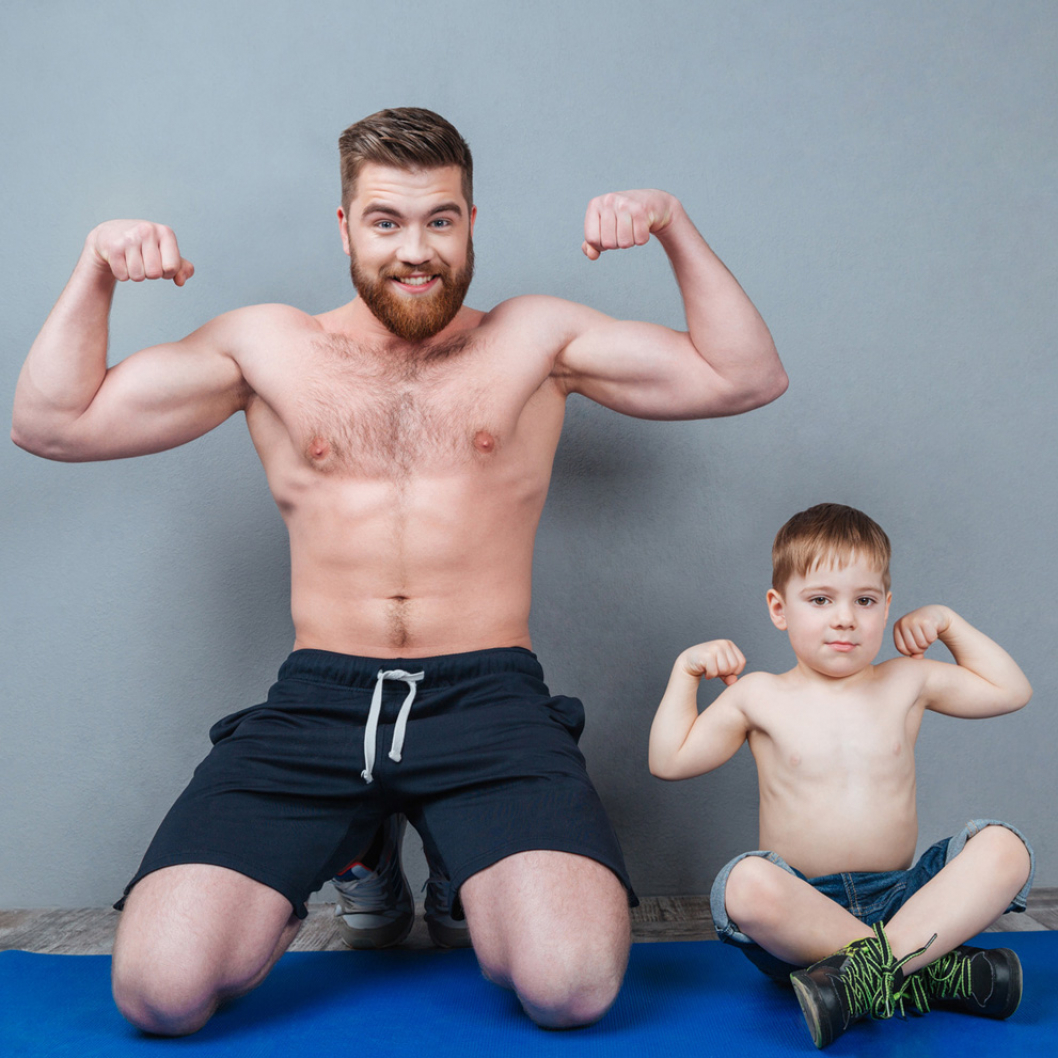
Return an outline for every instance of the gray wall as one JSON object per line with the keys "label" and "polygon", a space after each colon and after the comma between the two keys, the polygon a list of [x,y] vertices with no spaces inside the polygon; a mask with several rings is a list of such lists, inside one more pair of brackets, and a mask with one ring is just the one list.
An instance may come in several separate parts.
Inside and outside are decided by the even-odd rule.
{"label": "gray wall", "polygon": [[[704,892],[723,861],[755,842],[756,778],[746,751],[713,776],[667,786],[646,773],[647,727],[676,653],[693,641],[725,635],[741,644],[753,668],[785,669],[792,657],[764,611],[772,534],[791,512],[825,499],[852,503],[875,515],[894,539],[894,616],[927,601],[946,601],[1014,651],[1037,690],[1026,711],[982,724],[927,717],[919,747],[922,837],[933,841],[975,814],[1011,818],[1035,837],[1040,885],[1058,886],[1058,826],[1054,817],[1055,669],[1055,344],[1058,7],[1049,2],[584,2],[379,4],[278,2],[101,3],[5,4],[0,26],[3,222],[0,391],[11,397],[20,362],[70,271],[90,226],[110,216],[145,216],[172,224],[199,272],[183,291],[165,283],[118,290],[112,356],[185,333],[226,308],[274,299],[320,312],[350,297],[337,230],[336,134],[349,122],[386,105],[426,104],[453,119],[476,149],[479,271],[469,302],[483,308],[518,292],[562,294],[617,315],[682,325],[680,302],[658,246],[589,263],[578,253],[583,207],[594,193],[646,184],[676,192],[770,323],[793,383],[778,404],[732,420],[669,425],[628,420],[575,399],[538,541],[533,634],[554,688],[586,699],[586,754],[625,845],[635,884],[645,894]],[[207,747],[206,728],[221,714],[262,698],[291,642],[285,533],[240,418],[181,450],[115,464],[60,465],[0,446],[3,710],[0,722],[0,907],[108,904],[133,870],[156,824]]]}

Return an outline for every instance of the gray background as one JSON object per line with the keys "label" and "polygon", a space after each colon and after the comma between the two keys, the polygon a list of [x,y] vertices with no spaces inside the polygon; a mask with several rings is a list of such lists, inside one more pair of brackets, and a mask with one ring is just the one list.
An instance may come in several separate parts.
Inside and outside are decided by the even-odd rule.
{"label": "gray background", "polygon": [[[538,541],[533,635],[554,690],[582,696],[589,712],[583,745],[642,894],[706,892],[715,869],[756,840],[756,774],[745,750],[716,774],[668,786],[646,772],[647,729],[676,653],[701,638],[733,637],[755,668],[784,670],[793,657],[765,614],[771,536],[790,513],[825,499],[861,506],[881,522],[894,540],[894,616],[928,601],[946,601],[1014,652],[1037,689],[1029,709],[981,724],[927,716],[918,749],[922,841],[946,835],[973,815],[1009,817],[1033,836],[1040,885],[1058,886],[1058,830],[1054,810],[1055,596],[1056,212],[1058,7],[1051,3],[539,2],[533,3],[106,3],[5,4],[0,24],[3,392],[9,402],[21,362],[94,224],[111,216],[145,216],[172,224],[198,273],[183,291],[162,283],[117,291],[112,357],[185,333],[232,306],[275,300],[322,312],[351,296],[336,227],[338,131],[384,105],[427,105],[453,119],[476,151],[479,273],[468,302],[482,309],[518,292],[560,294],[620,316],[683,325],[680,300],[658,245],[588,263],[579,252],[584,204],[602,191],[653,185],[674,191],[769,321],[793,383],[779,403],[736,419],[678,424],[638,422],[574,399]],[[129,462],[64,466],[1,446],[0,907],[106,905],[120,892],[165,810],[207,748],[206,728],[221,714],[262,699],[291,643],[286,536],[240,416],[186,448]]]}

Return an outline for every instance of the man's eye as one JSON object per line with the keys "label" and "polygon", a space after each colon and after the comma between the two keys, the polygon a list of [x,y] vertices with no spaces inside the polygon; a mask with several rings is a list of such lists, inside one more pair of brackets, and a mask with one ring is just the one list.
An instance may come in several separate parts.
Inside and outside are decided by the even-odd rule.
{"label": "man's eye", "polygon": [[438,218],[431,222],[432,226],[439,228],[446,228],[451,226],[451,221],[444,218]]}
{"label": "man's eye", "polygon": [[376,223],[376,227],[385,230],[389,230],[395,227],[394,221],[387,220],[383,220]]}

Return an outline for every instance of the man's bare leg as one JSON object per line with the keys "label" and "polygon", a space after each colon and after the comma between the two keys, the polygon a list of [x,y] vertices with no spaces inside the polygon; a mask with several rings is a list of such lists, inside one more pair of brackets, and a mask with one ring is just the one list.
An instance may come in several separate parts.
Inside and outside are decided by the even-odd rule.
{"label": "man's bare leg", "polygon": [[539,850],[512,855],[471,877],[461,888],[461,897],[474,948],[486,978],[515,991],[526,1013],[543,1028],[570,1028],[590,1024],[602,1017],[616,998],[626,967],[631,940],[627,892],[618,878],[607,868],[590,858],[560,852]]}
{"label": "man's bare leg", "polygon": [[119,1009],[132,1024],[149,1033],[176,1036],[195,1032],[207,1022],[221,1002],[245,993],[258,985],[293,939],[301,925],[288,900],[273,889],[227,868],[202,864],[189,864],[159,869],[140,880],[129,895],[118,927],[113,956],[113,993]]}

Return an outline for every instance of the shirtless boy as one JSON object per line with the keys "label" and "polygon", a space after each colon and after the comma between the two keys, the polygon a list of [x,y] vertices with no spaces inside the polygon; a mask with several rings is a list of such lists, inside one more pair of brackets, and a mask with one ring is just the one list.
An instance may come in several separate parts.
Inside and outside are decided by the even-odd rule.
{"label": "shirtless boy", "polygon": [[[945,605],[922,606],[896,621],[893,635],[901,657],[876,665],[890,603],[889,538],[867,515],[842,505],[822,504],[796,515],[778,532],[773,549],[773,585],[766,597],[772,622],[788,634],[798,664],[779,676],[756,671],[740,678],[746,659],[732,642],[719,639],[690,648],[678,657],[650,734],[650,770],[662,779],[684,779],[718,768],[747,740],[759,771],[759,850],[738,857],[721,870],[712,890],[712,917],[722,939],[738,946],[764,973],[781,980],[790,976],[816,1047],[824,1047],[860,1017],[887,1018],[907,1000],[923,1014],[934,1004],[1001,1019],[1013,1014],[1021,997],[1021,970],[1015,952],[959,947],[1006,911],[1024,911],[1033,871],[1032,853],[1016,829],[995,821],[973,821],[958,836],[936,843],[912,866],[918,836],[914,747],[925,709],[956,717],[985,718],[1015,711],[1028,703],[1032,687],[1005,651]],[[702,679],[719,678],[729,686],[699,715],[695,695]],[[923,658],[937,638],[950,650],[955,665]]]}
{"label": "shirtless boy", "polygon": [[[429,860],[445,863],[484,974],[515,991],[530,1017],[546,1027],[584,1024],[601,1016],[618,992],[629,949],[629,880],[614,836],[576,744],[583,718],[579,701],[549,694],[528,631],[533,544],[569,395],[578,393],[622,413],[650,419],[688,419],[741,413],[777,398],[787,383],[766,325],[672,195],[653,189],[605,195],[588,204],[583,249],[588,258],[658,239],[672,264],[684,301],[688,331],[612,319],[591,309],[552,297],[515,297],[484,313],[462,304],[472,275],[474,219],[471,152],[454,127],[431,111],[405,108],[372,115],[343,132],[339,230],[359,298],[315,317],[286,305],[259,305],[223,314],[180,341],[141,350],[107,370],[107,318],[117,281],[170,278],[180,287],[194,274],[168,227],[141,221],[105,222],[89,234],[74,274],[30,351],[16,393],[13,439],[37,455],[71,461],[129,457],[183,445],[242,411],[290,536],[294,648],[265,704],[234,714],[213,727],[214,748],[167,817],[130,886],[114,949],[114,992],[123,1014],[149,1032],[174,1035],[196,1031],[222,1001],[258,984],[297,932],[308,895],[353,861],[385,859],[376,840],[382,820],[403,813],[422,835]],[[380,874],[349,882],[375,887]]]}

